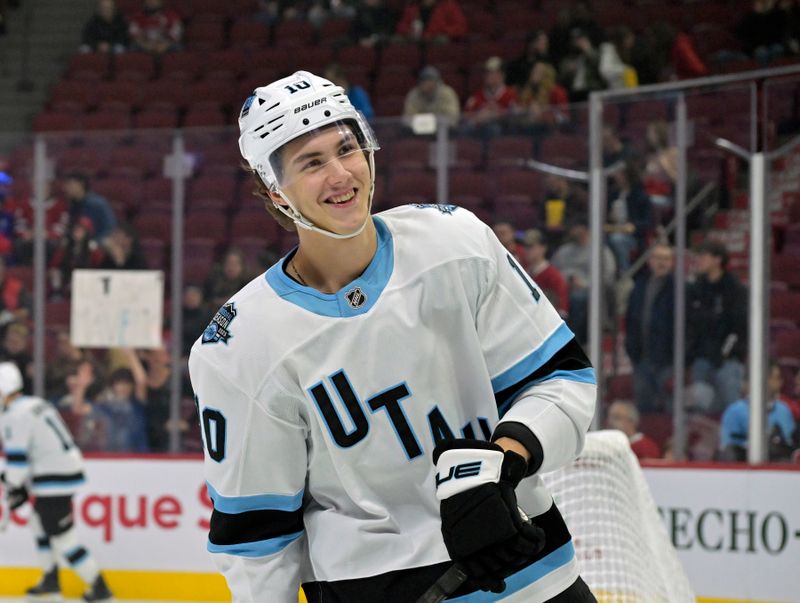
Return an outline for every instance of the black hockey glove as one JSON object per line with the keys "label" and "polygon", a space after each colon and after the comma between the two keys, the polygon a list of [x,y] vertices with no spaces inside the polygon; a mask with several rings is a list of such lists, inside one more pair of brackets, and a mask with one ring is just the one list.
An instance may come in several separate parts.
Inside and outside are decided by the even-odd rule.
{"label": "black hockey glove", "polygon": [[20,487],[8,490],[7,496],[8,506],[12,512],[24,504],[28,500],[29,496],[26,486],[20,486]]}
{"label": "black hockey glove", "polygon": [[437,470],[436,480],[444,542],[452,559],[463,567],[473,588],[501,593],[505,588],[505,578],[527,565],[543,547],[545,536],[542,529],[528,521],[517,505],[515,489],[526,473],[527,463],[523,457],[489,442],[471,439],[442,441],[434,450],[433,460]]}

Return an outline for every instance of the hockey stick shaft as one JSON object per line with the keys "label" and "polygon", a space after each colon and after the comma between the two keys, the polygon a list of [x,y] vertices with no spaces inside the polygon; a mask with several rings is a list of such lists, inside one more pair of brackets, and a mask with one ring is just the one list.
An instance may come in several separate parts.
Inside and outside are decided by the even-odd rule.
{"label": "hockey stick shaft", "polygon": [[415,603],[439,603],[444,600],[461,586],[467,578],[467,575],[459,563],[455,563],[444,573],[437,580]]}

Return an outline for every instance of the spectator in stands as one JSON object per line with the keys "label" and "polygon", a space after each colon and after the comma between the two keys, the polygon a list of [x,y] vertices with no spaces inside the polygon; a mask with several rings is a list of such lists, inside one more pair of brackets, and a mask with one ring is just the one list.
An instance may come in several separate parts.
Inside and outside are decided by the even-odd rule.
{"label": "spectator in stands", "polygon": [[128,356],[131,363],[131,368],[118,368],[109,375],[109,387],[95,400],[95,411],[104,421],[107,427],[104,450],[112,452],[149,452],[143,401],[146,397],[146,377],[143,368],[134,351],[129,350]]}
{"label": "spectator in stands", "polygon": [[[766,411],[766,434],[768,438],[768,457],[770,461],[786,461],[791,456],[796,424],[790,409],[779,397],[782,386],[782,373],[779,365],[774,361],[769,363],[767,382]],[[720,450],[722,460],[735,461],[745,461],[747,457],[750,403],[746,398],[735,401],[726,407],[721,419]]]}
{"label": "spectator in stands", "polygon": [[79,363],[87,357],[82,350],[72,345],[68,328],[58,330],[55,336],[55,350],[53,358],[49,357],[45,367],[45,390],[47,399],[56,402],[68,393],[67,388],[67,377],[75,372]]}
{"label": "spectator in stands", "polygon": [[569,293],[567,283],[560,271],[547,260],[547,244],[541,231],[537,229],[530,229],[525,232],[523,240],[524,246],[524,253],[523,262],[528,273],[564,319],[568,316]]}
{"label": "spectator in stands", "polygon": [[579,217],[586,215],[586,203],[585,194],[563,177],[553,174],[548,174],[545,179],[545,196],[539,206],[540,210],[540,223],[546,232],[549,241],[555,246],[560,245],[568,224],[572,223]]}
{"label": "spectator in stands", "polygon": [[0,256],[0,332],[9,324],[15,321],[25,321],[29,320],[32,303],[30,293],[26,288],[22,280],[7,273],[5,260]]}
{"label": "spectator in stands", "polygon": [[556,82],[556,69],[551,65],[544,62],[536,62],[532,67],[528,78],[520,90],[518,97],[520,116],[515,120],[526,130],[535,133],[545,133],[567,122],[569,118],[569,100],[567,91]]}
{"label": "spectator in stands", "polygon": [[225,254],[221,262],[213,267],[205,283],[205,295],[214,308],[220,307],[237,291],[249,282],[251,277],[246,268],[244,256],[237,248],[230,248]]}
{"label": "spectator in stands", "polygon": [[104,255],[98,267],[102,269],[142,270],[149,268],[136,232],[133,226],[127,223],[120,223],[115,226],[103,244]]}
{"label": "spectator in stands", "polygon": [[628,438],[633,452],[639,460],[656,459],[661,459],[661,451],[656,441],[642,433],[638,430],[640,418],[639,412],[633,402],[626,400],[616,400],[610,405],[606,419],[606,428],[621,430]]}
{"label": "spectator in stands", "polygon": [[393,9],[387,5],[386,0],[358,0],[356,4],[356,13],[352,23],[352,36],[358,44],[368,47],[380,46],[389,40],[395,32],[397,20],[397,15]]}
{"label": "spectator in stands", "polygon": [[182,344],[183,356],[188,357],[189,351],[192,345],[202,333],[211,320],[213,313],[209,311],[205,301],[203,288],[195,284],[187,284],[184,289],[182,304],[182,315],[183,319],[182,324],[183,331],[182,338]]}
{"label": "spectator in stands", "polygon": [[96,13],[88,20],[83,29],[80,51],[84,53],[94,52],[107,54],[112,53],[121,53],[126,51],[129,44],[129,24],[121,12],[117,10],[115,0],[99,0]]}
{"label": "spectator in stands", "polygon": [[677,147],[670,141],[669,126],[664,120],[658,120],[648,124],[646,133],[648,148],[648,152],[645,166],[644,187],[653,205],[664,208],[673,206],[674,188],[677,177],[678,158]]}
{"label": "spectator in stands", "polygon": [[543,30],[538,30],[530,34],[526,42],[524,52],[515,59],[509,62],[506,68],[506,81],[508,85],[513,86],[519,89],[526,85],[529,79],[534,65],[538,63],[544,63],[551,64],[551,60],[549,50],[549,38],[547,33]]}
{"label": "spectator in stands", "polygon": [[786,52],[795,55],[800,54],[800,3],[796,0],[778,0],[778,4],[777,9],[780,14],[780,21],[783,25],[783,29],[782,44]]}
{"label": "spectator in stands", "polygon": [[[567,281],[569,288],[569,316],[567,322],[579,341],[583,342],[587,341],[589,282],[590,284],[590,235],[587,215],[573,217],[568,227],[568,240],[557,249],[550,262],[559,270]],[[604,276],[603,283],[607,298],[613,302],[612,291],[616,269],[613,253],[604,245]],[[613,303],[608,303],[609,313],[613,315]]]}
{"label": "spectator in stands", "polygon": [[424,114],[434,114],[448,118],[453,125],[458,122],[460,114],[460,102],[458,96],[453,88],[443,82],[439,70],[432,66],[426,66],[420,71],[417,85],[412,88],[405,97],[403,114],[406,123],[410,123],[410,119],[417,115]]}
{"label": "spectator in stands", "polygon": [[[169,429],[172,366],[170,352],[164,347],[144,351],[143,357],[146,376],[145,417],[147,439],[151,452],[167,452],[169,448]],[[202,327],[198,334],[202,332]]]}
{"label": "spectator in stands", "polygon": [[339,63],[333,63],[324,71],[324,76],[335,84],[343,88],[352,105],[364,115],[369,120],[373,118],[375,114],[367,91],[357,85],[351,84],[347,77],[345,69]]}
{"label": "spectator in stands", "polygon": [[11,198],[10,188],[13,183],[13,179],[9,174],[4,171],[0,170],[0,257],[7,259],[11,258],[13,253],[15,234],[15,229],[14,202]]}
{"label": "spectator in stands", "polygon": [[609,89],[617,89],[635,87],[639,84],[635,69],[630,64],[631,51],[635,42],[635,37],[632,31],[624,26],[614,28],[609,32],[608,39],[600,44],[600,59],[599,70]]}
{"label": "spectator in stands", "polygon": [[625,348],[633,367],[633,380],[635,401],[640,412],[648,413],[661,409],[669,409],[667,385],[672,374],[674,330],[674,252],[667,242],[659,242],[654,245],[648,258],[648,269],[639,275],[629,298],[625,321],[626,327]]}
{"label": "spectator in stands", "polygon": [[589,34],[583,30],[576,28],[571,31],[572,50],[559,66],[559,71],[562,81],[566,83],[569,93],[571,102],[585,102],[592,91],[602,90],[606,87],[606,83],[600,71],[600,51],[593,43]]}
{"label": "spectator in stands", "polygon": [[492,228],[495,234],[501,243],[514,257],[519,263],[524,263],[524,248],[518,238],[516,229],[511,219],[503,217],[497,217],[494,222]]}
{"label": "spectator in stands", "polygon": [[91,269],[100,267],[103,257],[103,252],[94,238],[94,227],[91,219],[87,216],[79,216],[73,224],[68,235],[62,238],[52,255],[48,265],[51,294],[55,297],[67,298],[70,292],[72,271],[76,269]]}
{"label": "spectator in stands", "polygon": [[743,16],[736,26],[735,31],[743,49],[749,56],[766,65],[772,60],[783,55],[786,50],[783,45],[784,36],[783,34],[786,30],[786,23],[781,21],[783,16],[777,9],[774,0],[753,0],[751,10]]}
{"label": "spectator in stands", "polygon": [[629,145],[621,139],[615,127],[606,123],[603,127],[602,141],[603,145],[603,158],[604,166],[608,167],[618,162],[632,159],[632,152]]}
{"label": "spectator in stands", "polygon": [[[11,200],[6,209],[14,214],[14,258],[17,263],[24,265],[31,265],[33,256],[33,226],[34,222],[33,199],[23,200]],[[53,194],[51,186],[46,196],[45,204],[45,220],[46,244],[48,251],[52,251],[69,231],[70,216],[68,203],[64,198]]]}
{"label": "spectator in stands", "polygon": [[181,19],[175,11],[165,8],[162,0],[143,0],[143,10],[131,20],[129,32],[133,48],[156,55],[161,55],[167,52],[181,49],[183,33],[183,25]]}
{"label": "spectator in stands", "polygon": [[116,218],[108,200],[91,190],[89,175],[82,172],[68,172],[62,180],[62,188],[66,199],[69,203],[70,223],[74,224],[79,217],[85,216],[90,218],[94,231],[93,236],[96,240],[101,242],[109,235],[116,224]]}
{"label": "spectator in stands", "polygon": [[460,40],[464,38],[468,32],[467,21],[457,0],[420,0],[407,3],[405,7],[397,27],[397,34],[412,41],[419,41],[443,43]]}
{"label": "spectator in stands", "polygon": [[615,256],[618,271],[621,275],[630,268],[631,254],[644,248],[647,234],[651,227],[652,217],[650,199],[644,189],[640,171],[635,162],[627,161],[623,169],[615,170],[612,176],[612,184],[607,197],[609,201],[605,229],[608,244]]}
{"label": "spectator in stands", "polygon": [[464,111],[470,124],[481,128],[486,134],[497,133],[503,128],[502,120],[512,114],[518,108],[516,90],[505,83],[502,59],[497,56],[492,56],[484,62],[484,74],[482,87],[471,95],[465,104]]}
{"label": "spectator in stands", "polygon": [[659,22],[654,27],[656,49],[666,60],[665,67],[669,66],[669,72],[660,74],[662,79],[671,78],[684,79],[702,77],[708,75],[709,71],[703,60],[699,56],[689,35],[683,32],[678,31],[670,24]]}
{"label": "spectator in stands", "polygon": [[73,371],[69,373],[66,379],[67,394],[60,398],[57,403],[57,407],[69,429],[77,446],[83,451],[101,451],[105,449],[108,427],[106,419],[97,412],[93,399],[102,391],[103,385],[96,366],[92,361],[86,359],[75,366]]}
{"label": "spectator in stands", "polygon": [[27,393],[32,392],[33,360],[31,352],[30,337],[30,330],[26,323],[18,320],[7,325],[3,339],[2,351],[0,349],[0,356],[3,361],[9,361],[14,363],[20,371],[23,377],[23,391]]}
{"label": "spectator in stands", "polygon": [[[790,395],[781,397],[781,399],[790,409],[795,422],[800,426],[800,369],[795,372],[795,373],[791,382]],[[796,436],[800,437],[800,433],[796,433]]]}
{"label": "spectator in stands", "polygon": [[692,381],[696,383],[704,383],[714,388],[716,401],[710,410],[726,408],[740,397],[744,375],[744,361],[747,349],[747,296],[744,288],[736,276],[727,270],[728,252],[723,243],[709,238],[697,249],[698,267],[698,279],[688,290],[686,307],[687,319],[687,360],[691,367]]}

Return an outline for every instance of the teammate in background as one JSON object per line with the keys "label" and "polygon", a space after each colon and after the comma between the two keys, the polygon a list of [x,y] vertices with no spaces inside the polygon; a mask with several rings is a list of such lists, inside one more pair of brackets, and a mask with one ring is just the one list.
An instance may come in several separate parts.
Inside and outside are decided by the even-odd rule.
{"label": "teammate in background", "polygon": [[34,531],[39,557],[44,573],[40,582],[26,591],[29,597],[35,599],[59,600],[61,595],[58,571],[58,561],[68,564],[89,587],[83,596],[83,600],[89,602],[111,601],[112,595],[94,559],[85,547],[80,544],[73,524],[72,495],[84,481],[82,456],[55,408],[43,399],[22,395],[22,377],[16,365],[10,362],[1,362],[0,370],[0,432],[6,456],[6,470],[3,476],[3,496],[7,497],[5,508],[15,510],[28,500],[29,494],[34,496],[33,507],[30,524]]}
{"label": "teammate in background", "polygon": [[640,416],[638,410],[633,402],[625,400],[619,400],[612,403],[609,408],[607,418],[607,428],[621,430],[629,439],[632,450],[638,459],[656,459],[661,458],[661,452],[657,443],[653,439],[638,431]]}
{"label": "teammate in background", "polygon": [[572,461],[581,451],[595,405],[595,377],[589,361],[554,308],[486,225],[469,212],[451,205],[402,206],[371,216],[377,142],[364,117],[352,108],[341,87],[303,70],[255,91],[244,104],[240,117],[240,150],[253,171],[268,212],[286,228],[298,231],[299,246],[226,302],[190,352],[189,367],[203,428],[207,487],[214,504],[208,545],[237,602],[295,603],[301,582],[309,603],[413,603],[457,561],[468,575],[451,601],[478,590],[501,591],[491,601],[586,602],[596,601],[580,578],[570,533],[539,475]]}

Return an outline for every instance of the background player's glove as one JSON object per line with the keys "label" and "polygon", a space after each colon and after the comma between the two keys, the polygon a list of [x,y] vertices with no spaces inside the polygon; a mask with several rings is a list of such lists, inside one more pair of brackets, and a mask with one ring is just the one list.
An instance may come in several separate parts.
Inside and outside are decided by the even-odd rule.
{"label": "background player's glove", "polygon": [[494,443],[470,439],[442,441],[434,450],[433,458],[437,471],[436,479],[444,542],[452,559],[461,564],[468,576],[470,585],[477,589],[501,592],[506,588],[504,579],[530,563],[532,559],[544,546],[544,531],[528,521],[518,508],[515,488],[526,473],[527,463],[520,454],[504,450]]}
{"label": "background player's glove", "polygon": [[9,489],[6,495],[9,507],[12,512],[25,503],[28,499],[29,495],[26,486],[21,486],[14,489]]}

